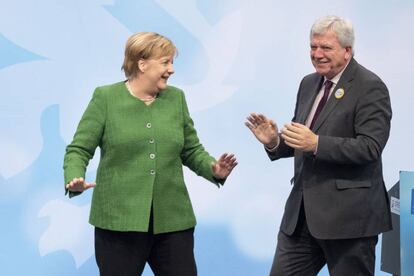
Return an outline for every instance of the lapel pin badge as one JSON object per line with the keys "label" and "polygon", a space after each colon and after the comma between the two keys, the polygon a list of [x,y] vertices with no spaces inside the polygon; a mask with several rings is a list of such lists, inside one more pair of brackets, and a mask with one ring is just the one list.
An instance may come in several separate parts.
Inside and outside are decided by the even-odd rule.
{"label": "lapel pin badge", "polygon": [[336,90],[334,96],[335,94],[335,98],[337,99],[341,99],[344,95],[344,89],[342,88],[340,88]]}

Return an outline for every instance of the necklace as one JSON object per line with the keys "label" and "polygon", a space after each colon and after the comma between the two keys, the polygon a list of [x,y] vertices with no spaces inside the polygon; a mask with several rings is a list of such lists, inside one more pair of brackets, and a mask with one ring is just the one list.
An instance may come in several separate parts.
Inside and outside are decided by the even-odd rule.
{"label": "necklace", "polygon": [[140,100],[144,102],[151,102],[155,100],[157,96],[157,95],[152,96],[147,98],[141,98],[137,96],[134,94],[129,82],[129,79],[126,83],[126,85],[127,89],[132,96],[135,97]]}

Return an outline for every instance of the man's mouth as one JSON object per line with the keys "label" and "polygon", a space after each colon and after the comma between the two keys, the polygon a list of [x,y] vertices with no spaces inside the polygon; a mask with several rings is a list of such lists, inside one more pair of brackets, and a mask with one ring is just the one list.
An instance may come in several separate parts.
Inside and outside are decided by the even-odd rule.
{"label": "man's mouth", "polygon": [[317,65],[321,64],[324,65],[322,64],[326,64],[330,62],[326,60],[315,60],[316,64],[319,64]]}

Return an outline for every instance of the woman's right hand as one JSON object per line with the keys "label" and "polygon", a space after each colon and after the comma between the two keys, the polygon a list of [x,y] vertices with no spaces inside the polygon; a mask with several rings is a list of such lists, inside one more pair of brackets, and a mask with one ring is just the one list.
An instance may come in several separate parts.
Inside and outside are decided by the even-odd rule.
{"label": "woman's right hand", "polygon": [[251,131],[260,142],[269,148],[274,148],[279,143],[278,130],[277,125],[271,120],[267,118],[261,114],[252,113],[247,117],[247,122],[244,123]]}
{"label": "woman's right hand", "polygon": [[95,182],[87,182],[81,177],[79,178],[75,178],[67,184],[66,185],[66,189],[67,189],[72,192],[82,192],[92,187],[93,187],[97,186]]}

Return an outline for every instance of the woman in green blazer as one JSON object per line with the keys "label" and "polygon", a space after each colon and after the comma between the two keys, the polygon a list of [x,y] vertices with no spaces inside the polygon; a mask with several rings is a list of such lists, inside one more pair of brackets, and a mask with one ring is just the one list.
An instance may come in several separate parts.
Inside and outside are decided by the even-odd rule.
{"label": "woman in green blazer", "polygon": [[[174,73],[173,60],[177,51],[173,43],[168,39],[158,34],[145,32],[132,35],[126,42],[124,65],[122,67],[128,80],[97,88],[79,124],[71,144],[67,146],[64,163],[65,188],[70,197],[77,195],[89,188],[94,187],[89,223],[95,226],[95,251],[96,259],[101,275],[140,275],[147,261],[156,275],[197,275],[193,251],[193,233],[196,221],[183,177],[182,165],[187,166],[196,173],[219,186],[223,184],[226,178],[237,164],[233,154],[223,154],[217,161],[207,153],[200,143],[186,104],[184,94],[180,89],[167,85],[168,78]],[[98,146],[101,154],[95,182],[85,182],[85,169]]]}

